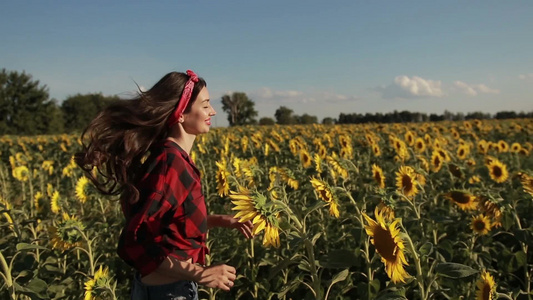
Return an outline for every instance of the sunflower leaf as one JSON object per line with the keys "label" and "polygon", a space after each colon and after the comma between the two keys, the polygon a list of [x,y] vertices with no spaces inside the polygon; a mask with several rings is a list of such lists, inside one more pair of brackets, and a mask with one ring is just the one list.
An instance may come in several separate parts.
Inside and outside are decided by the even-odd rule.
{"label": "sunflower leaf", "polygon": [[18,243],[16,246],[16,248],[18,251],[27,250],[35,249],[48,250],[48,248],[39,245],[24,243]]}
{"label": "sunflower leaf", "polygon": [[452,278],[462,278],[470,276],[479,272],[478,271],[468,266],[462,264],[454,263],[441,263],[437,265],[435,269],[436,273],[442,276]]}

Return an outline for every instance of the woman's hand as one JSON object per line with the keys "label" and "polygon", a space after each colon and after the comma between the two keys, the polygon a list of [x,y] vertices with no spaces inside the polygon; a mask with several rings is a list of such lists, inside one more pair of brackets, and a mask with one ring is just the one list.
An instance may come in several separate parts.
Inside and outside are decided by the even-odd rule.
{"label": "woman's hand", "polygon": [[233,287],[236,276],[236,271],[234,267],[223,264],[219,265],[211,266],[206,268],[201,272],[196,280],[200,285],[204,285],[211,288],[216,288],[228,291]]}
{"label": "woman's hand", "polygon": [[232,228],[236,229],[240,232],[247,238],[252,238],[253,236],[252,232],[253,226],[252,222],[250,221],[245,222],[241,223],[237,219],[230,215],[208,215],[208,228],[219,227]]}

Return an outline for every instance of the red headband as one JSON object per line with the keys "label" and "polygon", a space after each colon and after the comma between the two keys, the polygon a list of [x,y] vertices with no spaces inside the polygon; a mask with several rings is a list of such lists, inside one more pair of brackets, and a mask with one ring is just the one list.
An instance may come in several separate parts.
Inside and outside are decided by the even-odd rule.
{"label": "red headband", "polygon": [[186,83],[180,99],[178,103],[176,108],[169,118],[167,122],[168,123],[167,127],[171,127],[179,122],[179,118],[181,117],[189,102],[194,88],[194,83],[198,82],[198,78],[196,74],[191,70],[187,70],[186,74],[190,77]]}

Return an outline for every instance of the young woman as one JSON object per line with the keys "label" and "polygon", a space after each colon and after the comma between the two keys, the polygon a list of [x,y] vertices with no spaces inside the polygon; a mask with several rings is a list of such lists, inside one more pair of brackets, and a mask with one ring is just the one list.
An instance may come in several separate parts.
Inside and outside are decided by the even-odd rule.
{"label": "young woman", "polygon": [[[75,160],[100,191],[105,194],[120,194],[122,207],[126,220],[118,245],[118,255],[136,270],[132,290],[132,299],[198,299],[197,284],[229,291],[236,277],[236,269],[227,265],[205,266],[205,256],[208,252],[206,245],[206,234],[208,229],[214,227],[235,228],[248,238],[252,237],[252,222],[240,223],[230,215],[208,215],[202,190],[199,172],[189,155],[197,135],[208,132],[211,124],[211,119],[216,113],[211,104],[205,81],[189,70],[185,73],[172,72],[166,75],[148,91],[139,93],[137,98],[130,100],[121,100],[107,107],[91,122],[82,135],[84,143],[83,151],[76,154]],[[96,177],[91,171],[95,168],[99,171]]]}

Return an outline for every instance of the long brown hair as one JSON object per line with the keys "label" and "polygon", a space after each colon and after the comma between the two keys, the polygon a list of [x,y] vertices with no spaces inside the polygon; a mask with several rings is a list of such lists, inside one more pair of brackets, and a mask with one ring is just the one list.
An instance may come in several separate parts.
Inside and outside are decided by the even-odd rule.
{"label": "long brown hair", "polygon": [[[151,89],[145,92],[139,90],[135,98],[128,100],[119,100],[111,104],[98,114],[85,129],[81,136],[83,150],[75,154],[75,162],[85,171],[86,175],[94,184],[99,191],[106,195],[117,195],[122,193],[122,201],[138,202],[139,192],[135,186],[134,181],[140,169],[142,157],[149,151],[152,144],[168,136],[169,129],[167,125],[167,120],[176,107],[189,76],[185,73],[171,72],[162,77]],[[200,77],[193,90],[191,100],[195,99],[207,83]],[[187,112],[194,101],[191,101],[185,112]],[[96,167],[98,176],[92,172]]]}

